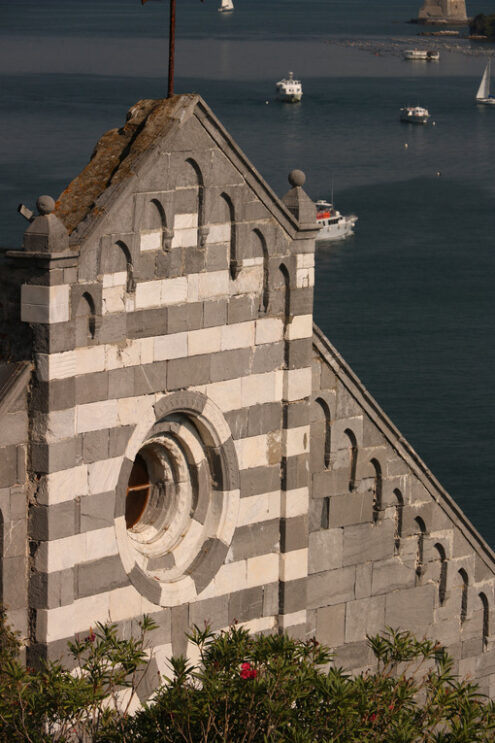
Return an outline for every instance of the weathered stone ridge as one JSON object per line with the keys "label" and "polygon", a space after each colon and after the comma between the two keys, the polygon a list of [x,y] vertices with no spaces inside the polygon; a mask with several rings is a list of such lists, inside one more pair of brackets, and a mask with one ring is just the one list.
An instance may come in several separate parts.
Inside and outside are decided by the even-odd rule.
{"label": "weathered stone ridge", "polygon": [[418,14],[418,21],[429,23],[467,23],[468,20],[465,0],[425,0]]}
{"label": "weathered stone ridge", "polygon": [[[494,555],[313,323],[315,208],[303,190],[304,174],[292,172],[289,192],[279,201],[199,96],[179,96],[168,102],[140,102],[124,128],[104,136],[92,161],[52,209],[50,199],[39,199],[40,212],[25,233],[23,249],[6,253],[12,272],[19,319],[33,333],[25,364],[8,364],[0,376],[2,551],[3,597],[26,640],[28,656],[60,657],[72,635],[86,631],[96,621],[115,621],[124,634],[144,612],[159,624],[153,636],[155,670],[165,671],[167,656],[188,651],[185,628],[208,621],[215,631],[236,620],[257,631],[313,635],[335,648],[338,660],[354,670],[370,663],[365,635],[393,624],[437,637],[451,648],[460,671],[472,671],[493,694],[491,614],[494,602]],[[16,533],[15,545],[4,537]]]}

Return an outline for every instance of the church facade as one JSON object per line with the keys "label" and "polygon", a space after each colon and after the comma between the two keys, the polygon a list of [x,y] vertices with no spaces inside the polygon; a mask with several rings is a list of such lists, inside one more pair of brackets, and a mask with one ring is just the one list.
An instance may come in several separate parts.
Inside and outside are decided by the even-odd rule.
{"label": "church facade", "polygon": [[373,664],[365,636],[393,626],[438,639],[450,649],[459,672],[477,677],[486,693],[495,694],[494,607],[495,555],[313,321],[315,207],[303,190],[304,173],[292,171],[288,193],[279,200],[201,99],[192,95],[135,104],[124,126],[102,136],[88,165],[55,202],[44,196],[24,235],[23,248],[2,252],[2,363],[0,367],[0,495],[1,599],[24,639],[28,659],[64,657],[68,640],[100,621],[114,621],[125,635],[145,612],[159,625],[152,634],[154,674],[148,674],[148,695],[171,654],[188,653],[187,628],[207,622],[216,631],[237,620],[256,632],[287,631],[299,637],[314,637],[334,648],[337,663],[355,671]]}

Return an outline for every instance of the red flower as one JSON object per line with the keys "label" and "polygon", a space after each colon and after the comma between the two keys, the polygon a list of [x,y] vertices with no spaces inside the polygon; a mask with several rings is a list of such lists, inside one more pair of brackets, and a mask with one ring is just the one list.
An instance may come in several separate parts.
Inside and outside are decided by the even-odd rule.
{"label": "red flower", "polygon": [[86,637],[86,641],[88,641],[92,643],[95,641],[96,637],[92,629],[92,627],[90,627],[90,634]]}
{"label": "red flower", "polygon": [[377,715],[374,711],[369,717],[370,722],[373,723],[374,723],[377,717]]}
{"label": "red flower", "polygon": [[246,662],[241,665],[240,678],[245,679],[255,678],[259,673],[253,668],[249,662]]}

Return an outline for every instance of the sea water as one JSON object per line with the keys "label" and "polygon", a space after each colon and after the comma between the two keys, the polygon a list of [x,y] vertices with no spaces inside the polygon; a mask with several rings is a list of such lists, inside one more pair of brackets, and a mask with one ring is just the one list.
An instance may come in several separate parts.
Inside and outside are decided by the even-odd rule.
{"label": "sea water", "polygon": [[[332,187],[338,209],[359,215],[355,236],[339,243],[321,245],[317,251],[315,319],[387,413],[491,545],[495,547],[495,469],[494,329],[495,206],[495,111],[474,105],[474,97],[487,57],[495,55],[494,45],[416,37],[419,27],[404,22],[417,14],[420,0],[236,0],[233,14],[218,14],[216,0],[178,0],[176,91],[200,93],[279,196],[288,189],[287,174],[294,167],[306,171],[306,190],[314,198],[330,198]],[[126,110],[139,98],[163,96],[166,90],[168,3],[125,0],[0,0],[0,101],[3,121],[0,142],[0,244],[17,247],[26,225],[15,211],[20,200],[32,207],[40,193],[58,194],[86,163],[99,135],[124,121]],[[303,81],[304,96],[301,105],[280,104],[274,100],[274,83],[292,69]],[[398,123],[399,108],[407,103],[428,106],[435,124],[415,127]],[[404,62],[401,50],[426,43],[442,52],[439,63]],[[489,11],[491,3],[479,0],[476,12]]]}

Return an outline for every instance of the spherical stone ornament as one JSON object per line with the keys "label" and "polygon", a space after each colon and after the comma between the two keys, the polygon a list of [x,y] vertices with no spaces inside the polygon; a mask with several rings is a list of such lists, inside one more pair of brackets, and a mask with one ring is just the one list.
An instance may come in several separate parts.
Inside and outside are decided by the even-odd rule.
{"label": "spherical stone ornament", "polygon": [[53,212],[55,208],[55,200],[51,196],[45,195],[41,195],[37,200],[36,204],[38,211],[40,215],[47,215]]}
{"label": "spherical stone ornament", "polygon": [[294,169],[289,173],[288,180],[290,184],[294,187],[302,187],[306,181],[306,177],[303,171],[298,169]]}

